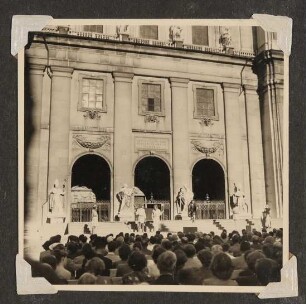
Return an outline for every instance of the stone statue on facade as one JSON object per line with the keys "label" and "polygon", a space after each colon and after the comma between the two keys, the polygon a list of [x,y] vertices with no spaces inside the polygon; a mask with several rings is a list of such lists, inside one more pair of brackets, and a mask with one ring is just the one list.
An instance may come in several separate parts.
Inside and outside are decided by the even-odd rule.
{"label": "stone statue on facade", "polygon": [[170,35],[170,38],[175,46],[177,46],[181,47],[183,43],[182,30],[183,29],[179,26],[174,25],[169,28]]}
{"label": "stone statue on facade", "polygon": [[220,37],[219,41],[221,45],[222,45],[224,50],[227,50],[231,45],[231,36],[230,31],[228,27],[224,27],[222,32],[220,36]]}
{"label": "stone statue on facade", "polygon": [[235,184],[234,182],[234,190],[233,194],[231,198],[231,204],[233,215],[233,219],[237,219],[239,217],[248,215],[249,211],[248,205],[246,202],[245,195],[241,188],[240,184]]}
{"label": "stone statue on facade", "polygon": [[126,40],[128,38],[129,34],[129,25],[117,25],[116,27],[116,31],[118,36],[120,39],[121,40]]}
{"label": "stone statue on facade", "polygon": [[178,194],[177,193],[175,204],[176,204],[177,212],[178,215],[184,215],[188,217],[188,207],[189,203],[193,200],[193,192],[185,186],[182,186],[184,187],[180,188]]}
{"label": "stone statue on facade", "polygon": [[116,195],[116,197],[119,203],[119,209],[118,207],[117,217],[121,220],[119,221],[130,222],[135,221],[135,212],[133,195],[134,193],[134,187],[130,188],[125,183],[120,190]]}
{"label": "stone statue on facade", "polygon": [[60,182],[56,179],[54,183],[54,185],[49,194],[49,210],[51,213],[52,221],[55,222],[63,222],[65,217],[65,184],[63,184],[62,188],[60,188],[59,183]]}

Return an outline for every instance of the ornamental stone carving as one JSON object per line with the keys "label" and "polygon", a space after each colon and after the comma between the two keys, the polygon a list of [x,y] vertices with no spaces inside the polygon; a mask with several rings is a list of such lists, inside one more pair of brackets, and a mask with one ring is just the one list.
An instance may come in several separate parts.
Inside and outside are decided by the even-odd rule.
{"label": "ornamental stone carving", "polygon": [[159,118],[158,116],[153,114],[153,115],[151,114],[147,114],[149,115],[146,115],[144,119],[145,123],[159,123]]}
{"label": "ornamental stone carving", "polygon": [[97,119],[97,120],[101,118],[101,116],[98,111],[94,110],[87,110],[85,111],[86,113],[84,115],[85,118],[89,118],[93,120],[93,119]]}
{"label": "ornamental stone carving", "polygon": [[73,135],[74,140],[82,147],[85,148],[92,150],[100,148],[102,148],[105,150],[110,150],[110,147],[111,139],[109,135],[100,135],[77,134]]}
{"label": "ornamental stone carving", "polygon": [[222,142],[218,141],[214,141],[212,144],[210,141],[210,144],[206,143],[204,144],[197,140],[192,140],[191,143],[193,147],[193,150],[197,151],[201,153],[205,154],[206,157],[208,157],[212,154],[216,153],[218,150],[220,156],[222,155],[224,151],[224,147]]}

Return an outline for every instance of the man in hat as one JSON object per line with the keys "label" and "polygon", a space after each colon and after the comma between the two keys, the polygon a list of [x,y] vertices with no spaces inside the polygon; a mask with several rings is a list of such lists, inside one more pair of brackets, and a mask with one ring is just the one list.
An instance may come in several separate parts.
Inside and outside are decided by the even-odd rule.
{"label": "man in hat", "polygon": [[92,225],[92,234],[94,234],[94,230],[96,229],[98,221],[98,218],[97,207],[94,203],[92,211],[91,223]]}

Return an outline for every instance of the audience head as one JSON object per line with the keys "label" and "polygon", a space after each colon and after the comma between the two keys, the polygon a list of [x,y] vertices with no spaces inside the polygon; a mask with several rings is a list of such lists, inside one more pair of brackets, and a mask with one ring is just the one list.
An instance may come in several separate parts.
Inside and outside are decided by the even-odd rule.
{"label": "audience head", "polygon": [[159,245],[155,246],[157,247],[154,247],[152,254],[152,258],[155,264],[157,264],[157,262],[159,255],[166,251],[166,249]]}
{"label": "audience head", "polygon": [[142,243],[139,241],[138,241],[134,243],[133,248],[134,251],[140,251],[141,252],[143,248],[142,247]]}
{"label": "audience head", "polygon": [[52,253],[55,256],[57,263],[58,266],[59,264],[64,262],[66,257],[67,257],[67,252],[63,244],[59,244],[57,245],[53,248]]}
{"label": "audience head", "polygon": [[86,259],[90,259],[94,257],[95,255],[95,253],[90,244],[86,243],[87,244],[83,244],[85,245],[83,246],[81,251],[84,256]]}
{"label": "audience head", "polygon": [[211,251],[213,255],[215,255],[221,252],[223,252],[223,249],[221,245],[214,245],[211,247]]}
{"label": "audience head", "polygon": [[83,234],[82,233],[79,237],[79,241],[84,244],[85,243],[87,242],[87,237]]}
{"label": "audience head", "polygon": [[85,273],[82,275],[81,276],[78,281],[78,284],[85,285],[93,285],[95,284],[97,279],[93,274],[89,273]]}
{"label": "audience head", "polygon": [[250,270],[254,272],[255,272],[255,265],[257,260],[266,257],[261,251],[257,250],[250,252],[246,257],[245,259],[249,269]]}
{"label": "audience head", "polygon": [[203,267],[208,268],[210,266],[213,256],[212,252],[208,249],[203,249],[198,252],[197,256],[201,263],[202,263]]}
{"label": "audience head", "polygon": [[199,277],[196,271],[195,272],[193,268],[186,268],[188,269],[183,269],[179,270],[178,275],[178,283],[181,285],[199,285]]}
{"label": "audience head", "polygon": [[96,276],[98,275],[102,275],[102,274],[105,269],[105,265],[103,261],[98,257],[92,257],[94,258],[90,259],[86,265],[86,272],[93,274]]}
{"label": "audience head", "polygon": [[281,278],[280,275],[280,270],[279,266],[276,261],[273,260],[268,258],[261,258],[256,261],[255,266],[255,272],[260,283],[260,285],[265,286],[269,283],[272,282],[279,282]]}
{"label": "audience head", "polygon": [[41,259],[41,263],[47,264],[51,266],[53,270],[55,270],[57,265],[57,260],[55,256],[50,254],[49,256],[49,254],[45,256]]}
{"label": "audience head", "polygon": [[176,268],[177,270],[183,268],[188,259],[186,254],[183,250],[179,249],[178,250],[174,250],[176,251],[174,252],[176,256],[177,260],[176,264]]}
{"label": "audience head", "polygon": [[172,249],[172,245],[171,241],[167,239],[163,239],[161,243],[161,246],[167,250],[171,250]]}
{"label": "audience head", "polygon": [[163,274],[167,273],[172,274],[174,271],[176,265],[177,259],[175,254],[171,251],[166,251],[159,255],[157,262],[157,266],[161,274]]}
{"label": "audience head", "polygon": [[119,249],[119,256],[122,261],[127,261],[130,254],[131,254],[131,250],[129,245],[125,244],[123,244]]}
{"label": "audience head", "polygon": [[195,249],[194,245],[190,244],[186,244],[188,245],[184,246],[184,250],[188,258],[192,258],[194,257],[196,253],[196,249]]}
{"label": "audience head", "polygon": [[249,250],[250,250],[251,246],[250,248],[250,243],[247,241],[242,241],[240,244],[240,250],[243,254],[244,253]]}
{"label": "audience head", "polygon": [[147,260],[145,256],[145,255],[138,251],[133,251],[135,252],[132,252],[128,260],[128,265],[133,269],[131,270],[138,271],[142,271],[147,265]]}
{"label": "audience head", "polygon": [[115,252],[115,251],[117,247],[117,245],[115,241],[110,241],[108,244],[108,251],[111,252]]}
{"label": "audience head", "polygon": [[234,268],[233,267],[231,259],[228,255],[222,252],[215,255],[212,260],[210,268],[214,276],[222,280],[226,280],[230,279],[231,276]]}

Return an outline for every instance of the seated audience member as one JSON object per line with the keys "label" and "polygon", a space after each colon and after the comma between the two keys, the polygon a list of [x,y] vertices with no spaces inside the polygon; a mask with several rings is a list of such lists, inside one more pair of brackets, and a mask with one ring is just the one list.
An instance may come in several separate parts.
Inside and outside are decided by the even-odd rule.
{"label": "seated audience member", "polygon": [[127,244],[123,244],[119,249],[119,256],[121,260],[115,263],[115,265],[117,269],[116,275],[117,277],[121,277],[133,271],[128,264],[128,259],[131,253],[131,249],[130,248]]}
{"label": "seated audience member", "polygon": [[41,263],[47,264],[51,266],[54,271],[56,270],[57,262],[56,258],[55,256],[50,254],[51,255],[47,255],[42,258]]}
{"label": "seated audience member", "polygon": [[228,241],[227,231],[224,229],[221,234],[220,236],[222,241],[224,242],[222,243],[227,243]]}
{"label": "seated audience member", "polygon": [[251,249],[256,250],[261,250],[262,248],[262,243],[261,245],[259,236],[255,235],[253,235],[252,238],[252,242]]}
{"label": "seated audience member", "polygon": [[202,250],[205,249],[205,245],[202,239],[198,239],[196,243],[194,245],[196,250],[196,254],[197,253]]}
{"label": "seated audience member", "polygon": [[163,239],[161,242],[161,246],[165,249],[167,250],[171,250],[172,249],[172,245],[171,241],[167,239]]}
{"label": "seated audience member", "polygon": [[98,257],[93,257],[93,258],[89,260],[85,266],[85,271],[86,273],[90,273],[96,276],[101,276],[104,274],[105,266],[104,262]]}
{"label": "seated audience member", "polygon": [[201,285],[202,285],[204,280],[212,277],[213,275],[211,270],[210,269],[210,265],[213,258],[213,256],[212,252],[208,249],[204,249],[200,251],[199,251],[197,255],[197,256],[200,261],[202,265],[202,267],[197,271],[197,275],[199,279]]}
{"label": "seated audience member", "polygon": [[32,277],[43,277],[51,284],[57,285],[61,285],[68,284],[67,280],[65,279],[59,278],[54,269],[49,265],[50,264],[37,262],[38,261],[27,260],[27,262],[31,265],[32,273]]}
{"label": "seated audience member", "polygon": [[280,229],[278,229],[275,234],[275,241],[278,242],[282,243],[283,237],[283,231]]}
{"label": "seated audience member", "polygon": [[177,283],[174,278],[174,271],[176,264],[177,260],[176,256],[173,252],[169,251],[166,251],[159,255],[157,262],[157,266],[160,272],[160,276],[154,281],[151,283],[154,285],[177,285]]}
{"label": "seated audience member", "polygon": [[279,282],[281,278],[279,265],[274,260],[266,258],[262,258],[257,260],[255,266],[255,272],[257,276],[259,284],[259,285],[264,286],[271,282]]}
{"label": "seated audience member", "polygon": [[147,260],[144,254],[138,251],[134,251],[129,257],[128,261],[128,265],[132,268],[132,272],[125,274],[122,278],[122,280],[123,284],[128,285],[149,284],[152,280],[152,279],[148,273],[147,266]]}
{"label": "seated audience member", "polygon": [[187,260],[183,268],[185,269],[188,268],[201,268],[202,266],[201,262],[199,260],[196,256],[196,250],[193,244],[188,244],[184,246],[184,250],[186,254],[188,259]]}
{"label": "seated audience member", "polygon": [[80,254],[79,249],[77,244],[73,242],[70,242],[66,244],[67,253],[67,257],[66,264],[65,268],[71,272],[74,276],[75,271],[78,269],[79,265],[77,265],[74,263],[74,259]]}
{"label": "seated audience member", "polygon": [[222,252],[215,255],[212,260],[210,268],[212,272],[213,276],[213,277],[204,280],[204,285],[212,285],[231,286],[236,286],[238,285],[236,281],[232,280],[231,281],[231,277],[233,270],[232,260],[229,257],[229,256]]}
{"label": "seated audience member", "polygon": [[112,260],[111,260],[105,256],[105,254],[107,251],[105,249],[106,243],[106,239],[102,237],[97,237],[95,240],[94,245],[95,243],[95,256],[100,258],[104,263],[105,265],[105,269],[103,273],[103,275],[108,276],[110,272],[110,270],[113,266]]}
{"label": "seated audience member", "polygon": [[61,235],[56,235],[51,237],[49,237],[51,238],[42,245],[44,251],[40,253],[40,261],[44,256],[52,254],[51,253],[50,245],[57,244],[61,242]]}
{"label": "seated audience member", "polygon": [[249,251],[245,253],[245,257],[248,268],[244,270],[241,271],[236,279],[237,283],[241,286],[255,286],[259,285],[259,284],[255,271],[255,265],[257,260],[263,258],[265,258],[265,256],[261,251],[257,250],[253,251]]}
{"label": "seated audience member", "polygon": [[93,274],[89,273],[84,273],[78,280],[78,284],[83,285],[92,285],[96,284],[97,279]]}
{"label": "seated audience member", "polygon": [[149,242],[147,247],[149,251],[150,250],[153,251],[153,247],[156,245],[157,241],[156,237],[154,236],[152,236],[149,238]]}
{"label": "seated audience member", "polygon": [[55,271],[59,278],[67,280],[71,279],[72,276],[70,271],[69,271],[65,268],[66,264],[66,261],[67,253],[65,248],[64,245],[60,244],[54,247],[52,252],[55,257],[57,261],[56,267]]}
{"label": "seated audience member", "polygon": [[262,250],[262,251],[267,258],[273,258],[274,250],[273,244],[269,243],[265,243],[264,245],[263,243]]}
{"label": "seated audience member", "polygon": [[239,256],[241,255],[240,248],[240,236],[237,234],[233,234],[231,240],[231,245],[229,249],[229,253],[231,254],[235,257]]}
{"label": "seated audience member", "polygon": [[153,251],[148,249],[149,239],[147,238],[143,238],[141,242],[142,246],[142,252],[146,255],[147,259],[151,258],[152,252]]}
{"label": "seated audience member", "polygon": [[241,255],[232,259],[232,262],[235,270],[240,269],[247,269],[248,267],[248,266],[245,259],[245,252],[246,252],[250,250],[250,243],[247,241],[242,241],[240,244],[240,249]]}
{"label": "seated audience member", "polygon": [[89,239],[83,234],[82,233],[79,237],[79,242],[81,247],[83,247],[84,244],[87,243],[87,239]]}
{"label": "seated audience member", "polygon": [[136,241],[133,245],[133,251],[137,251],[142,252],[142,245],[141,241]]}
{"label": "seated audience member", "polygon": [[228,243],[224,243],[223,245],[222,243],[222,249],[225,254],[227,254],[232,260],[234,258],[229,252],[230,245]]}
{"label": "seated audience member", "polygon": [[223,249],[221,245],[217,244],[216,244],[211,247],[211,251],[213,255],[213,256],[221,252],[223,252]]}
{"label": "seated audience member", "polygon": [[178,284],[183,285],[203,285],[201,284],[201,280],[198,276],[198,269],[191,268],[188,268],[184,269],[178,270],[177,279]]}
{"label": "seated audience member", "polygon": [[81,265],[77,264],[78,265],[77,269],[75,273],[75,278],[78,279],[85,271],[85,267],[88,261],[94,257],[96,256],[96,255],[90,244],[86,243],[88,244],[84,244],[81,251],[81,256],[78,257],[74,259],[75,265],[76,263],[76,259],[78,259],[78,263],[81,262]]}
{"label": "seated audience member", "polygon": [[156,245],[153,250],[152,255],[152,260],[148,260],[148,264],[147,266],[149,275],[154,279],[158,277],[159,277],[160,273],[158,268],[157,266],[157,262],[159,255],[166,251],[161,245]]}
{"label": "seated audience member", "polygon": [[120,260],[120,257],[119,256],[115,254],[115,251],[117,247],[117,245],[115,241],[110,241],[108,244],[108,253],[105,257],[111,260],[113,265],[114,265],[114,263]]}
{"label": "seated audience member", "polygon": [[173,252],[175,253],[177,260],[176,265],[174,273],[174,277],[177,282],[178,282],[178,273],[184,266],[188,259],[186,254],[182,249],[178,249]]}

